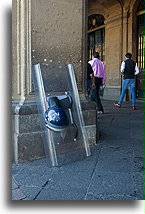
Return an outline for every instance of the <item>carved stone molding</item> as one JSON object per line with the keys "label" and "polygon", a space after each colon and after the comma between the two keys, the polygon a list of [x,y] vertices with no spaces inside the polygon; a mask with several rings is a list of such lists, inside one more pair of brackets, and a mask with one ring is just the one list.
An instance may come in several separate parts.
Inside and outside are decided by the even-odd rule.
{"label": "carved stone molding", "polygon": [[14,98],[19,95],[21,102],[23,103],[26,98],[30,93],[32,89],[31,88],[31,71],[30,67],[31,63],[31,1],[29,0],[15,0],[15,9],[13,12],[13,16],[15,16],[16,23],[13,23],[15,27],[14,31],[16,31],[15,36],[16,34],[15,42],[16,40],[16,47],[12,47],[14,48],[14,53],[16,56],[16,61],[15,63],[16,65],[14,70],[13,73],[16,72],[15,76],[17,80],[17,96],[15,93]]}

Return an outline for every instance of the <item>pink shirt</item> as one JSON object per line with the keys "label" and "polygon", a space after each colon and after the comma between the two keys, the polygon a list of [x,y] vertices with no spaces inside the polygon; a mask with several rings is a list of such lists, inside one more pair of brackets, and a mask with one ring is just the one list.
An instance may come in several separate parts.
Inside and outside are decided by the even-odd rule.
{"label": "pink shirt", "polygon": [[92,59],[94,60],[89,61],[90,66],[91,65],[94,72],[94,76],[99,78],[103,78],[103,84],[107,83],[106,82],[106,74],[105,67],[103,62],[97,58]]}

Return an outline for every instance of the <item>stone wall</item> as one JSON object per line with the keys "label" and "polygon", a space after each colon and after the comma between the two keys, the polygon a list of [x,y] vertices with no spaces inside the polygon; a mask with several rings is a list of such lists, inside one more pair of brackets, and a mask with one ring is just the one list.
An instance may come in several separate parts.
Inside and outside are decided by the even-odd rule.
{"label": "stone wall", "polygon": [[82,40],[83,36],[82,33],[83,25],[82,27],[83,21],[83,9],[82,11],[83,5],[83,1],[73,0],[33,0],[32,3],[32,62],[35,63],[43,63],[41,62],[50,63],[52,62],[57,63],[73,64],[76,73],[79,90],[82,91],[83,89],[83,80],[82,65],[83,61],[82,56]]}

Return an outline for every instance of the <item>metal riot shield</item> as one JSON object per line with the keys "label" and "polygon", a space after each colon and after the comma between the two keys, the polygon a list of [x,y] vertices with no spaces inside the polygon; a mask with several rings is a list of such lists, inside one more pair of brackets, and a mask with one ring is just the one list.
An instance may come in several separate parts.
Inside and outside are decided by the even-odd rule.
{"label": "metal riot shield", "polygon": [[90,156],[91,155],[88,141],[85,129],[79,97],[73,66],[71,64],[67,65],[55,64],[51,63],[49,64],[40,64],[32,65],[32,75],[35,93],[36,94],[38,111],[42,130],[41,130],[43,137],[44,148],[46,155],[48,159],[49,166],[59,166],[76,161],[81,160],[86,156]]}

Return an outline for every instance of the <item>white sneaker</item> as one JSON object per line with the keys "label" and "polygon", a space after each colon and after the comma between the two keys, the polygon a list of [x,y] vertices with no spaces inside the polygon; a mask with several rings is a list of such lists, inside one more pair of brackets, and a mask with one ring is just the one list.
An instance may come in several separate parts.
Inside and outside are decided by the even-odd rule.
{"label": "white sneaker", "polygon": [[103,111],[98,111],[97,114],[103,114]]}

